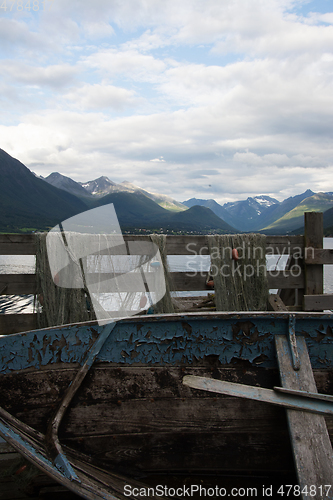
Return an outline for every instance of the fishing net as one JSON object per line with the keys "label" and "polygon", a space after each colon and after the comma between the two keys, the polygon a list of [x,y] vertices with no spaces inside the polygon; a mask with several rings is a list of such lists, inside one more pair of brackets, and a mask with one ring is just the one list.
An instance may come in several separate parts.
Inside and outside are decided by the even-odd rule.
{"label": "fishing net", "polygon": [[[246,234],[244,235],[210,235],[207,237],[211,260],[211,267],[210,274],[213,279],[214,283],[216,310],[221,311],[261,311],[267,309],[268,287],[266,268],[266,241],[265,236],[257,234]],[[239,259],[234,261],[232,249],[237,250]]]}
{"label": "fishing net", "polygon": [[[107,205],[83,213],[71,218],[56,226],[48,233],[36,234],[37,249],[36,254],[36,271],[37,289],[35,297],[35,308],[37,312],[38,327],[45,327],[96,320],[101,324],[141,313],[152,312],[159,314],[174,312],[178,307],[170,292],[174,289],[171,280],[171,274],[168,267],[165,235],[150,235],[149,239],[130,237],[124,242],[113,205]],[[257,234],[246,235],[212,235],[207,237],[211,260],[211,272],[214,282],[216,309],[223,311],[250,311],[266,309],[268,294],[265,254],[265,237]],[[232,257],[232,249],[238,249],[239,260],[235,261]]]}
{"label": "fishing net", "polygon": [[38,327],[42,327],[87,321],[96,318],[100,324],[141,313],[158,303],[157,311],[164,311],[170,307],[170,292],[167,293],[167,299],[163,301],[166,290],[164,271],[167,267],[165,254],[162,261],[158,246],[165,249],[165,242],[161,236],[151,241],[134,239],[124,242],[113,205],[107,205],[80,214],[63,222],[46,234],[37,235],[37,253],[36,258]]}
{"label": "fishing net", "polygon": [[165,282],[165,293],[162,299],[156,303],[153,307],[153,311],[158,314],[169,313],[175,313],[175,307],[174,305],[175,299],[172,299],[171,295],[171,291],[174,287],[173,286],[171,275],[169,267],[167,260],[166,241],[166,235],[160,234],[151,234],[150,237],[151,241],[158,247],[163,267]]}
{"label": "fishing net", "polygon": [[89,294],[82,288],[72,288],[60,287],[55,284],[50,268],[46,244],[47,233],[36,233],[36,282],[35,309],[37,312],[37,326],[41,328],[66,324],[81,322],[96,319],[96,317],[89,298]]}

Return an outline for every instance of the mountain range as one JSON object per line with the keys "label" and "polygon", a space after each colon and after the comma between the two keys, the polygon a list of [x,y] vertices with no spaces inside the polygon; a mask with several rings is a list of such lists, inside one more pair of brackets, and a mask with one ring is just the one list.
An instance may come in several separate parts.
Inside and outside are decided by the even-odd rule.
{"label": "mountain range", "polygon": [[[228,225],[230,232],[262,232],[266,234],[285,234],[293,232],[301,233],[303,229],[303,215],[305,211],[325,211],[333,206],[333,193],[315,193],[309,189],[303,193],[286,199],[280,202],[276,199],[266,195],[261,195],[221,205],[212,199],[206,200],[193,198],[180,203],[168,196],[149,192],[127,181],[117,184],[106,177],[101,177],[95,180],[84,183],[76,183],[78,188],[83,187],[93,196],[103,198],[106,194],[123,192],[127,192],[144,195],[168,210],[181,211],[197,206],[207,208]],[[51,174],[45,180],[73,194],[77,192],[74,188],[72,180],[63,176],[62,183],[54,184],[52,176],[62,174]],[[185,215],[189,216],[191,212]]]}
{"label": "mountain range", "polygon": [[69,178],[55,171],[43,180],[54,186],[62,189],[77,196],[85,198],[86,203],[89,196],[92,199],[101,198],[109,194],[119,192],[140,193],[151,199],[164,208],[175,211],[187,210],[186,206],[166,195],[149,192],[127,181],[117,184],[112,181],[106,176],[102,176],[95,180],[84,182],[76,182]]}
{"label": "mountain range", "polygon": [[[87,183],[93,189],[91,193],[78,183],[58,173],[54,173],[48,176],[48,180],[38,177],[19,161],[0,149],[0,232],[29,232],[37,230],[47,230],[62,221],[76,214],[95,207],[110,203],[114,204],[121,228],[124,232],[131,231],[189,232],[198,233],[214,232],[223,233],[235,233],[235,229],[231,227],[210,210],[204,207],[195,207],[188,209],[169,197],[152,193],[145,195],[145,191],[125,182],[125,189],[115,188],[105,195],[100,187],[103,181],[105,186],[118,186],[111,182],[105,182],[105,178],[96,179],[95,184]],[[164,209],[163,204],[171,205],[172,210]],[[97,196],[93,194],[97,190]],[[155,197],[159,202],[154,201]]]}
{"label": "mountain range", "polygon": [[68,192],[54,187],[37,177],[26,167],[20,162],[9,155],[0,149],[0,232],[30,231],[33,229],[41,229],[49,226],[51,227],[59,222],[86,209],[86,205],[79,198]]}
{"label": "mountain range", "polygon": [[[304,211],[318,211],[325,212],[333,206],[333,193],[314,193],[310,189],[301,194],[288,198],[280,202],[273,198],[266,196],[262,196],[250,197],[246,200],[242,200],[231,203],[220,205],[215,200],[203,200],[193,198],[183,202],[186,206],[191,207],[197,205],[209,207],[213,212],[238,230],[248,232],[261,232],[265,234],[282,234],[295,233],[299,234],[303,232]],[[330,228],[333,224],[333,218],[326,216],[324,219],[324,228],[329,232],[333,232]]]}
{"label": "mountain range", "polygon": [[324,225],[326,234],[333,234],[333,192],[315,193],[309,190],[281,202],[269,196],[261,195],[222,205],[211,199],[207,200],[192,198],[181,203],[166,195],[150,192],[127,181],[118,184],[103,176],[91,181],[79,183],[57,172],[51,174],[45,178],[38,177],[19,161],[0,149],[0,208],[1,212],[0,223],[0,232],[18,232],[36,230],[46,230],[69,217],[89,209],[109,203],[114,204],[122,230],[136,232],[145,231],[201,233],[214,232],[222,233],[249,232],[257,231],[267,234],[285,234],[294,232],[300,234],[303,230],[303,211],[324,211]]}

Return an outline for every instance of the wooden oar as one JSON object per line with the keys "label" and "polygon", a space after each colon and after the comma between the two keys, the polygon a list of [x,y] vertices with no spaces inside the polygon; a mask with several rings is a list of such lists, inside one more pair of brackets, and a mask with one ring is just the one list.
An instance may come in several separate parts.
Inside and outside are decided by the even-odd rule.
{"label": "wooden oar", "polygon": [[291,389],[287,390],[284,388],[274,387],[274,390],[224,381],[204,377],[194,376],[185,376],[183,379],[183,384],[193,388],[226,395],[240,397],[273,404],[285,407],[285,408],[311,412],[316,413],[333,415],[333,396],[307,392],[305,391],[295,391]]}

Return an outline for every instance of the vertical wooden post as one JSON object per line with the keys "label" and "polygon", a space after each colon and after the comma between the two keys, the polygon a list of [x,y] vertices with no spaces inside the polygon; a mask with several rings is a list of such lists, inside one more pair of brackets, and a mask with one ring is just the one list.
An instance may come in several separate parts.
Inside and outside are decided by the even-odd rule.
{"label": "vertical wooden post", "polygon": [[[305,257],[311,255],[312,249],[318,248],[323,249],[323,214],[320,212],[304,212],[305,234]],[[312,295],[323,294],[323,264],[316,264],[314,265],[305,265],[305,295]]]}
{"label": "vertical wooden post", "polygon": [[[331,485],[333,474],[332,447],[324,416],[305,411],[287,410],[287,415],[289,430],[298,480],[302,494],[299,498],[310,500],[309,490],[305,493],[307,487],[315,484],[315,488],[311,496],[312,500],[332,499],[333,495],[330,490],[327,496],[323,495],[322,489],[325,484]],[[300,364],[299,370],[294,371],[290,346],[285,335],[275,335],[275,341],[282,386],[286,388],[316,393],[317,389],[305,340],[302,336],[297,336],[297,349],[299,354]]]}

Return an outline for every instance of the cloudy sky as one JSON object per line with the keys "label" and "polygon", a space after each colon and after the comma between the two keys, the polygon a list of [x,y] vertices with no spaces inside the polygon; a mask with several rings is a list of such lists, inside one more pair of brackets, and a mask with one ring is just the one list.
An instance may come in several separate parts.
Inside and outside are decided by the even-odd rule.
{"label": "cloudy sky", "polygon": [[310,188],[314,191],[333,191],[333,0],[0,0],[0,147],[41,176],[57,171],[78,181],[87,181],[105,175],[115,182],[127,180],[151,191],[167,194],[180,201],[193,197],[214,199],[221,203],[266,193],[281,200]]}

